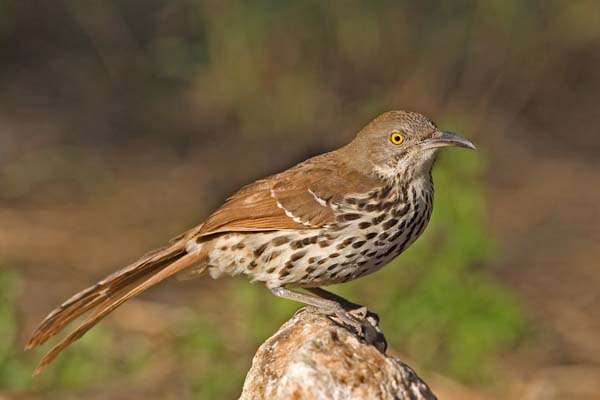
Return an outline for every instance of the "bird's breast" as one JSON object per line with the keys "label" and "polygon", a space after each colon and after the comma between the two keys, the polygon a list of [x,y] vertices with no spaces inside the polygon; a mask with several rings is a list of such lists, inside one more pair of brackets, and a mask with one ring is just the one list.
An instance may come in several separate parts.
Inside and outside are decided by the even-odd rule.
{"label": "bird's breast", "polygon": [[[369,249],[356,254],[355,260],[359,266],[364,265],[360,273],[372,273],[406,250],[423,232],[431,216],[433,197],[432,191],[420,185],[412,185],[396,193],[392,192],[378,200],[379,207],[364,212],[361,217],[346,227],[348,237],[358,237],[365,242],[365,246]],[[361,272],[364,268],[368,272]]]}
{"label": "bird's breast", "polygon": [[319,229],[283,230],[264,232],[226,234],[215,239],[214,249],[210,254],[209,272],[214,277],[244,273],[254,280],[264,282],[271,287],[287,285],[305,287],[323,286],[348,281],[375,272],[405,250],[424,230],[431,214],[432,194],[416,185],[397,192],[389,190],[371,193],[363,197],[355,196],[347,203],[337,205],[335,216],[335,222]]}

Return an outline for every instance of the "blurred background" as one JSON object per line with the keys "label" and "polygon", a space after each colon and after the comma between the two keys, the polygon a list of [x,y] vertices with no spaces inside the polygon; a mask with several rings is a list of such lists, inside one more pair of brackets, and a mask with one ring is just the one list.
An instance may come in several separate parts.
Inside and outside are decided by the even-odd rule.
{"label": "blurred background", "polygon": [[430,227],[415,246],[379,273],[334,289],[379,313],[392,351],[415,368],[443,399],[600,399],[600,245],[600,134],[600,3],[592,0],[528,2],[516,0],[465,1],[322,1],[110,0],[87,2],[72,0],[0,0],[0,399],[235,399],[256,349],[299,305],[272,297],[265,288],[240,279],[167,281],[117,310],[35,379],[30,375],[43,350],[24,353],[21,349],[33,327],[59,302],[200,221],[241,185],[343,144],[374,116],[392,108],[423,112],[445,129],[461,132],[479,145],[479,151],[447,150],[435,170],[436,204]]}

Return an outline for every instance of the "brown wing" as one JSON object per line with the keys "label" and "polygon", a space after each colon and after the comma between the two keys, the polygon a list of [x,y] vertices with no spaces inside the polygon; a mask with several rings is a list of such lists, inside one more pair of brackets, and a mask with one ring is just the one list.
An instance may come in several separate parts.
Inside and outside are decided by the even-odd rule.
{"label": "brown wing", "polygon": [[338,202],[345,194],[365,193],[381,184],[376,178],[369,177],[343,164],[335,158],[332,152],[308,160],[284,172],[256,182],[245,187],[228,199],[225,204],[209,217],[198,232],[198,236],[205,236],[217,233],[236,231],[265,231],[289,229],[315,229],[334,222],[335,216],[331,204]]}

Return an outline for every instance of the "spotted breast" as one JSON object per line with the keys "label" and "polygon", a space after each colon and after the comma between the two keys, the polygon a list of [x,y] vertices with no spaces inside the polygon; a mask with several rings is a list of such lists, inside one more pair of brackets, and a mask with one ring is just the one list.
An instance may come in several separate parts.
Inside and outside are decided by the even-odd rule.
{"label": "spotted breast", "polygon": [[363,195],[352,195],[327,205],[335,212],[335,222],[318,229],[296,230],[280,230],[276,232],[247,233],[227,233],[216,239],[214,248],[209,254],[209,272],[213,278],[229,275],[245,274],[254,281],[264,282],[270,287],[288,286],[295,287],[315,287],[345,282],[375,272],[401,253],[417,239],[424,230],[430,218],[433,202],[433,186],[430,178],[413,180],[408,185],[394,184],[373,190]]}

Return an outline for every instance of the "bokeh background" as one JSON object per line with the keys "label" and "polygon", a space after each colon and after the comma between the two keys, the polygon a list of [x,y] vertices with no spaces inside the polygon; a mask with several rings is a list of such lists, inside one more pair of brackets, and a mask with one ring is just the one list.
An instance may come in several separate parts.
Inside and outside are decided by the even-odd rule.
{"label": "bokeh background", "polygon": [[297,307],[242,279],[167,281],[120,308],[34,380],[30,375],[43,350],[24,353],[21,347],[37,322],[60,301],[200,221],[241,185],[347,142],[357,130],[378,113],[391,109],[410,109],[430,115],[441,127],[463,133],[477,143],[480,151],[446,150],[435,170],[436,202],[432,223],[417,245],[376,275],[333,289],[380,313],[392,351],[415,367],[443,399],[600,399],[600,187],[598,177],[600,161],[600,2],[590,1],[323,1],[110,0],[90,2],[71,0],[0,0],[0,399],[232,399],[237,397],[255,350]]}

